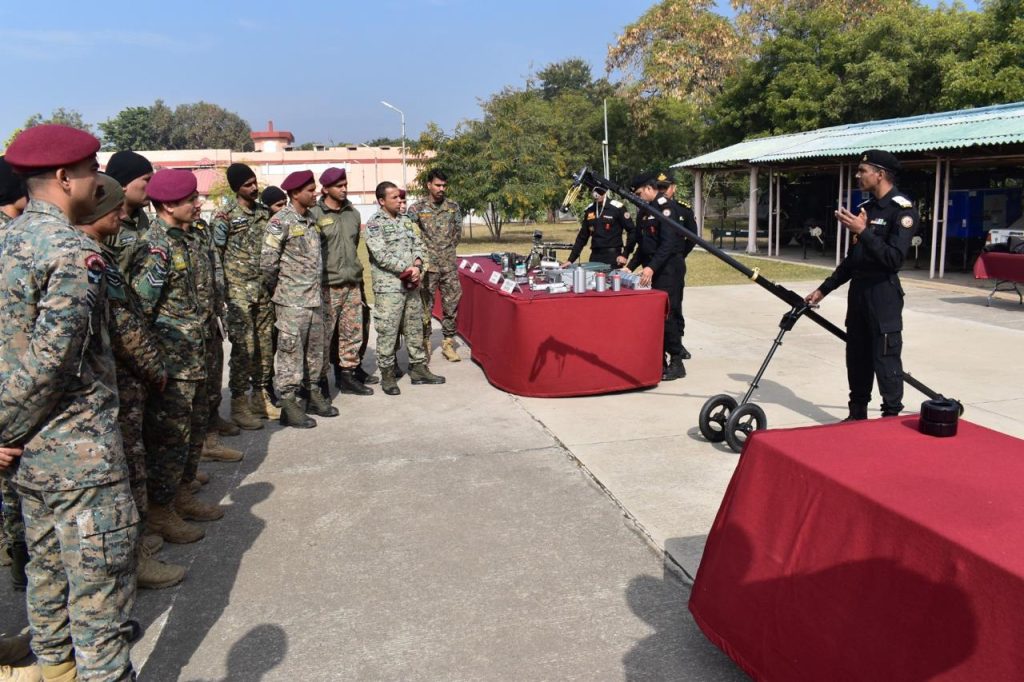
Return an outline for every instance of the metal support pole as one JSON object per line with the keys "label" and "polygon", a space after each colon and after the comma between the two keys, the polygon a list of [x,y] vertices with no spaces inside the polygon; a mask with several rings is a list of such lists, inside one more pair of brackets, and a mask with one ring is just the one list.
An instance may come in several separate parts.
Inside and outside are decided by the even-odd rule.
{"label": "metal support pole", "polygon": [[704,201],[703,194],[702,171],[697,169],[694,173],[694,204],[695,218],[701,235],[703,236],[704,218]]}
{"label": "metal support pole", "polygon": [[943,202],[942,207],[943,211],[942,228],[941,258],[939,265],[939,278],[944,278],[944,268],[946,257],[946,249],[948,234],[948,214],[949,196],[951,180],[951,160],[947,158],[945,161],[945,174]]}
{"label": "metal support pole", "polygon": [[746,253],[757,253],[756,237],[757,225],[757,193],[758,169],[755,165],[750,168],[750,176],[748,222],[748,235]]}
{"label": "metal support pole", "polygon": [[940,203],[940,193],[942,173],[942,164],[941,159],[936,159],[932,223],[929,276],[930,280],[935,278],[936,264],[936,254],[938,243],[938,229],[940,212],[941,208]]}
{"label": "metal support pole", "polygon": [[775,173],[773,168],[769,168],[768,181],[768,237],[767,256],[772,256],[773,246],[774,212],[775,207],[774,203],[775,197],[774,187]]}
{"label": "metal support pole", "polygon": [[[843,225],[837,218],[836,223],[836,248],[835,261],[837,267],[841,260],[842,239]],[[837,207],[843,206],[843,188],[845,181],[845,164],[840,164],[839,171]]]}

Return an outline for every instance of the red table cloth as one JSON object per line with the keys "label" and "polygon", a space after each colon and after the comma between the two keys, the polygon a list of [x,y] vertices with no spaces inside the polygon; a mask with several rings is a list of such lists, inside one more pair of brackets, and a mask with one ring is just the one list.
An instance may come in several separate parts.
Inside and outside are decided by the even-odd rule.
{"label": "red table cloth", "polygon": [[[489,258],[474,257],[467,260],[480,264],[482,272],[471,273],[468,267],[459,270],[462,293],[457,320],[459,333],[470,346],[472,359],[481,365],[489,381],[498,388],[519,395],[535,397],[562,397],[600,394],[656,386],[661,378],[663,328],[668,302],[666,293],[655,290],[551,294],[527,289],[507,294],[488,281],[491,273],[500,270]],[[435,299],[434,316],[441,317],[439,296]]]}
{"label": "red table cloth", "polygon": [[1024,441],[961,420],[955,438],[935,438],[918,433],[916,416],[806,428],[756,432],[747,442],[708,539],[690,601],[690,609],[703,632],[755,679],[791,682],[802,680],[1024,680]]}
{"label": "red table cloth", "polygon": [[979,279],[993,279],[1024,283],[1024,255],[994,252],[982,253],[975,262],[973,270],[974,276]]}

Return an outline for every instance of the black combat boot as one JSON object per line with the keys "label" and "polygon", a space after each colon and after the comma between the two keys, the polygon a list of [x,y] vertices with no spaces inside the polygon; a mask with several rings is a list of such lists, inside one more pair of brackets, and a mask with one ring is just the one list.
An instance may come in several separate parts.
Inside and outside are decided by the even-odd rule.
{"label": "black combat boot", "polygon": [[848,403],[849,411],[849,415],[841,421],[845,422],[863,420],[867,420],[867,405],[851,402]]}
{"label": "black combat boot", "polygon": [[329,400],[325,398],[321,390],[310,390],[310,395],[305,412],[323,417],[333,417],[338,416],[339,410],[331,404]]}
{"label": "black combat boot", "polygon": [[367,373],[361,366],[357,366],[354,371],[354,374],[357,380],[364,384],[369,385],[377,384],[381,381],[377,376]]}
{"label": "black combat boot", "polygon": [[381,368],[381,384],[383,392],[388,395],[400,395],[400,390],[398,386],[394,367],[388,367],[386,368]]}
{"label": "black combat boot", "polygon": [[401,369],[396,360],[396,364],[393,366],[394,376],[396,380],[400,379],[405,376],[405,372]]}
{"label": "black combat boot", "polygon": [[682,350],[681,351],[680,358],[683,360],[687,360],[691,359],[691,355],[689,351],[684,347],[686,346],[681,346]]}
{"label": "black combat boot", "polygon": [[411,364],[410,371],[411,383],[416,385],[421,384],[444,384],[446,380],[444,377],[432,373],[429,369],[426,364]]}
{"label": "black combat boot", "polygon": [[340,391],[342,387],[341,383],[342,379],[341,380],[342,370],[339,364],[332,365],[335,384],[336,388]]}
{"label": "black combat boot", "polygon": [[331,397],[329,383],[328,379],[325,377],[318,381],[317,386],[321,395],[330,403]]}
{"label": "black combat boot", "polygon": [[296,400],[294,396],[289,397],[282,397],[280,400],[280,406],[281,412],[280,421],[281,425],[304,429],[316,427],[317,421],[306,415]]}
{"label": "black combat boot", "polygon": [[17,591],[25,591],[27,587],[27,582],[26,567],[29,561],[29,555],[26,542],[20,541],[13,541],[10,546],[12,587]]}
{"label": "black combat boot", "polygon": [[672,355],[667,366],[664,370],[661,379],[663,381],[671,381],[682,378],[686,376],[686,372],[680,355]]}
{"label": "black combat boot", "polygon": [[340,393],[366,396],[374,394],[374,390],[366,386],[357,379],[353,370],[341,370],[336,377],[336,385]]}

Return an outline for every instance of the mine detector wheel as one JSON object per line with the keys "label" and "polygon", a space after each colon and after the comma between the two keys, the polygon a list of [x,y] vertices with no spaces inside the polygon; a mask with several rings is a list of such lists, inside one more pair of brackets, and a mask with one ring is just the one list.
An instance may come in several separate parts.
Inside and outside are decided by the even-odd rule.
{"label": "mine detector wheel", "polygon": [[[585,167],[573,176],[573,182],[562,204],[573,202],[584,185],[590,189],[600,187],[613,192],[657,217],[661,223],[677,229],[686,237],[790,306],[791,310],[784,315],[773,346],[743,399],[738,404],[730,395],[722,394],[711,397],[701,409],[699,423],[701,433],[711,442],[725,442],[738,453],[751,433],[768,425],[764,412],[758,405],[747,403],[786,331],[790,329],[801,316],[805,316],[841,340],[846,342],[846,333],[831,322],[814,311],[799,294],[760,275],[759,269],[751,269],[673,219],[664,215],[655,207],[611,180],[598,176]],[[903,381],[933,400],[951,400],[930,388],[904,370]],[[963,414],[963,405],[957,401],[952,400]]]}

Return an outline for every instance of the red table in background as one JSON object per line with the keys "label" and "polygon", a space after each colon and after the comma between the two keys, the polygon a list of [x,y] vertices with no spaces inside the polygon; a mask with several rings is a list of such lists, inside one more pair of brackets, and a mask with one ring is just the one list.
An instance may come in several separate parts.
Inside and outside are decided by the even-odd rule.
{"label": "red table in background", "polygon": [[703,632],[755,679],[791,682],[801,680],[1024,680],[1024,441],[960,420],[958,436],[939,439],[918,433],[916,415],[820,427],[755,432],[748,441],[710,533],[690,600],[690,609]]}
{"label": "red table in background", "polygon": [[[1024,304],[1024,298],[1016,283],[1024,283],[1024,255],[998,252],[982,253],[975,262],[973,270],[974,276],[978,279],[997,279],[995,286],[988,296],[988,305],[991,305],[992,298],[997,291],[1013,291],[1018,294],[1020,303]],[[1010,288],[1000,289],[1002,284],[1011,284]]]}
{"label": "red table in background", "polygon": [[[470,346],[473,359],[481,365],[488,379],[494,386],[514,394],[536,397],[558,397],[592,395],[655,386],[661,381],[663,326],[669,300],[664,292],[653,290],[551,294],[527,289],[508,294],[488,282],[489,275],[500,268],[488,258],[467,259],[480,265],[483,272],[471,273],[468,268],[459,270],[462,294],[458,315],[458,332]],[[434,315],[440,317],[439,297],[435,300]]]}

